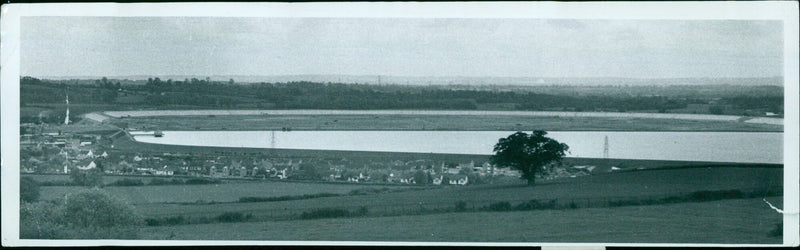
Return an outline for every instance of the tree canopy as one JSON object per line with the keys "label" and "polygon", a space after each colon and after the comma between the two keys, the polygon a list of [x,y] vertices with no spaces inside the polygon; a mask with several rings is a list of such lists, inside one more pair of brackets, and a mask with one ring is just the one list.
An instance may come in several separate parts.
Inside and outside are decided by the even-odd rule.
{"label": "tree canopy", "polygon": [[522,174],[521,178],[527,180],[529,185],[534,185],[536,174],[542,172],[545,166],[551,163],[560,161],[566,154],[569,149],[568,145],[557,141],[546,136],[548,132],[537,130],[529,134],[522,132],[517,132],[505,138],[501,138],[495,146],[493,152],[495,153],[490,159],[492,163],[500,167],[508,167],[519,170]]}

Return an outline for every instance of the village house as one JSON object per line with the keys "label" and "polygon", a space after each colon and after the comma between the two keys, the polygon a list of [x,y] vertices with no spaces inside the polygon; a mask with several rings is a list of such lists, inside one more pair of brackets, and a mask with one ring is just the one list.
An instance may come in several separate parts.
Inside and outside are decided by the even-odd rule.
{"label": "village house", "polygon": [[400,179],[400,183],[407,184],[416,184],[416,181],[415,181],[413,176],[405,176],[401,178]]}
{"label": "village house", "polygon": [[436,185],[441,185],[442,181],[443,181],[444,177],[445,176],[441,175],[437,178],[434,178],[433,180],[433,184]]}
{"label": "village house", "polygon": [[82,164],[77,166],[77,169],[82,170],[88,170],[96,168],[96,163],[93,161],[91,161],[87,164]]}
{"label": "village house", "polygon": [[467,175],[457,175],[450,178],[449,183],[451,185],[467,185],[469,181],[469,179]]}
{"label": "village house", "polygon": [[246,177],[247,175],[247,168],[243,166],[241,166],[238,171],[239,177]]}
{"label": "village house", "polygon": [[448,174],[455,175],[460,173],[461,172],[461,168],[462,167],[458,166],[454,168],[447,168],[447,171],[444,173]]}
{"label": "village house", "polygon": [[224,177],[228,177],[230,174],[230,168],[228,166],[224,166],[222,169],[222,173],[221,171],[220,176]]}
{"label": "village house", "polygon": [[209,169],[209,176],[216,177],[218,177],[218,174],[216,166],[211,166]]}
{"label": "village house", "polygon": [[174,175],[175,169],[166,165],[162,166],[164,167],[158,169],[154,169],[153,174],[155,175],[170,176]]}
{"label": "village house", "polygon": [[399,177],[401,176],[394,174],[396,173],[389,173],[389,174],[386,180],[389,183],[399,183],[401,178]]}
{"label": "village house", "polygon": [[280,179],[284,179],[288,178],[287,171],[287,169],[285,168],[281,170],[277,175],[278,178]]}

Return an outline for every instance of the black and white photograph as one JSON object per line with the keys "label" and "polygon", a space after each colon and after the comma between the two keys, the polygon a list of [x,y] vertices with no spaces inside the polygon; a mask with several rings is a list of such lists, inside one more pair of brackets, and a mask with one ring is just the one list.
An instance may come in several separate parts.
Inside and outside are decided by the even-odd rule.
{"label": "black and white photograph", "polygon": [[282,245],[637,246],[798,246],[798,2],[783,2],[643,2],[370,3],[124,4],[58,4],[4,5],[2,13],[2,165],[3,246],[98,245]]}

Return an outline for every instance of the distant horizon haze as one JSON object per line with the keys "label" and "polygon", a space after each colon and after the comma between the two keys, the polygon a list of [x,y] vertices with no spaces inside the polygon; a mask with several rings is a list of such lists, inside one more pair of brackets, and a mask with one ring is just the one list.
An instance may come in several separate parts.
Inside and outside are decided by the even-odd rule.
{"label": "distant horizon haze", "polygon": [[318,75],[314,74],[304,75],[151,75],[139,74],[137,75],[105,76],[31,76],[39,79],[58,80],[92,80],[104,77],[109,79],[139,81],[157,77],[163,81],[170,79],[174,81],[181,81],[194,78],[202,80],[209,78],[213,81],[228,81],[232,79],[237,83],[282,82],[294,82],[298,81],[343,83],[350,84],[384,84],[407,85],[509,85],[532,86],[567,85],[582,85],[586,86],[597,85],[697,85],[766,85],[783,86],[783,76],[763,77],[695,77],[658,78],[604,77],[506,77],[488,76],[478,77],[456,76],[405,76],[383,75]]}
{"label": "distant horizon haze", "polygon": [[245,17],[92,17],[33,16],[21,18],[20,74],[35,76],[126,76],[141,75],[166,76],[249,76],[257,75],[360,76],[396,76],[401,83],[414,80],[414,76],[432,76],[452,78],[520,77],[539,78],[594,78],[609,77],[628,78],[765,77],[782,76],[784,59],[783,22],[774,20],[625,20],[462,18],[267,18]]}

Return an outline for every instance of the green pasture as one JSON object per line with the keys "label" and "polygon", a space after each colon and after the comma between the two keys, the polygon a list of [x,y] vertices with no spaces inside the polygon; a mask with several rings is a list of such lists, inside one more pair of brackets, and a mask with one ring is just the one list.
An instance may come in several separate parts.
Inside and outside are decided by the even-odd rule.
{"label": "green pasture", "polygon": [[[417,242],[572,242],[599,243],[700,243],[733,244],[780,244],[783,239],[769,234],[782,219],[782,215],[772,210],[760,199],[740,199],[709,202],[627,207],[511,212],[452,213],[414,216],[376,217],[356,218],[211,224],[147,227],[142,230],[142,239],[203,240],[285,240],[320,241],[384,241]],[[770,198],[772,203],[781,203],[781,197]]]}
{"label": "green pasture", "polygon": [[[216,184],[194,185],[168,185],[146,186],[109,186],[103,188],[108,192],[133,204],[178,203],[190,203],[229,202],[238,201],[240,197],[270,197],[324,193],[345,194],[353,190],[366,187],[371,187],[371,185],[312,183],[260,181],[241,181]],[[66,194],[75,192],[85,187],[65,186],[46,186],[41,188],[41,200],[50,200],[62,197]],[[103,180],[108,184],[108,180]]]}
{"label": "green pasture", "polygon": [[[479,208],[493,203],[506,201],[515,204],[531,200],[556,200],[561,204],[575,203],[578,207],[591,207],[617,200],[656,199],[672,195],[684,195],[696,191],[739,190],[756,194],[781,191],[783,176],[781,168],[716,167],[712,168],[695,168],[637,171],[598,175],[549,181],[541,181],[535,186],[490,184],[466,186],[445,186],[427,189],[364,195],[328,197],[299,200],[244,203],[233,202],[242,197],[275,197],[293,195],[327,193],[346,194],[355,189],[372,188],[381,188],[385,186],[321,183],[260,182],[247,182],[205,185],[181,185],[126,187],[105,187],[108,192],[136,205],[138,211],[147,218],[161,218],[173,216],[198,217],[212,217],[227,212],[249,213],[258,218],[269,220],[289,219],[305,211],[322,208],[340,208],[353,211],[365,206],[371,214],[380,215],[419,213],[451,210],[457,202],[463,201],[469,209]],[[63,197],[65,193],[74,192],[82,187],[42,187],[42,200]],[[195,204],[167,204],[166,203],[186,202]],[[212,201],[232,203],[207,204]]]}

